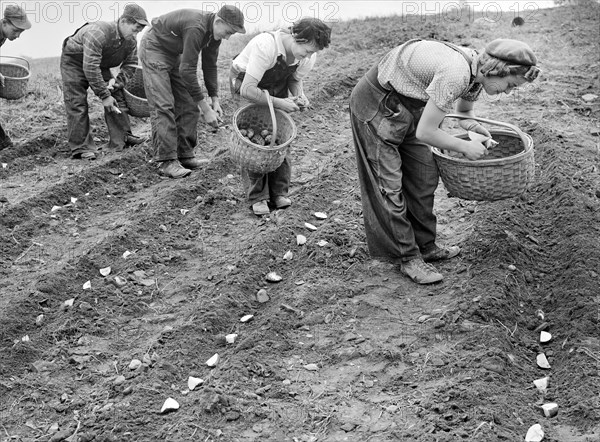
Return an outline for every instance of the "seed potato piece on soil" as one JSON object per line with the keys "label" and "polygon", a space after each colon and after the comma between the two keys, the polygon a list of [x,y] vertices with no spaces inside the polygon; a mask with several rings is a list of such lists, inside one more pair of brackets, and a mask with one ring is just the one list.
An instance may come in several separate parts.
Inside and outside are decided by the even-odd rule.
{"label": "seed potato piece on soil", "polygon": [[253,319],[254,316],[250,314],[248,315],[246,315],[241,318],[240,317],[240,322],[245,323]]}
{"label": "seed potato piece on soil", "polygon": [[88,280],[88,281],[83,284],[83,290],[87,290],[91,289],[91,281]]}
{"label": "seed potato piece on soil", "polygon": [[284,254],[283,259],[286,260],[292,260],[293,258],[293,253],[289,250]]}
{"label": "seed potato piece on soil", "polygon": [[204,381],[203,379],[191,376],[189,376],[188,381],[188,387],[190,391],[193,391],[197,386],[201,385]]}
{"label": "seed potato piece on soil", "polygon": [[525,441],[526,442],[540,442],[542,441],[544,437],[544,433],[542,428],[540,424],[535,424],[529,428],[526,434]]}
{"label": "seed potato piece on soil", "polygon": [[541,353],[539,354],[538,354],[536,359],[537,365],[541,368],[546,369],[550,369],[551,367],[545,355],[546,354]]}
{"label": "seed potato piece on soil", "polygon": [[104,268],[99,269],[100,274],[105,277],[109,275],[111,272],[111,267],[109,266]]}
{"label": "seed potato piece on soil", "polygon": [[544,416],[550,418],[555,417],[558,413],[558,408],[559,408],[557,403],[546,403],[541,406]]}
{"label": "seed potato piece on soil", "polygon": [[267,281],[272,282],[278,282],[282,281],[282,277],[275,272],[269,272],[265,277]]}
{"label": "seed potato piece on soil", "polygon": [[230,343],[230,344],[234,343],[238,336],[238,334],[233,333],[225,336],[226,343]]}
{"label": "seed potato piece on soil", "polygon": [[545,343],[549,342],[552,338],[552,337],[551,333],[545,331],[541,331],[540,334],[540,341],[541,343]]}
{"label": "seed potato piece on soil", "polygon": [[304,225],[306,228],[312,231],[316,231],[317,229],[317,227],[310,223],[306,222],[305,221]]}
{"label": "seed potato piece on soil", "polygon": [[165,401],[161,409],[161,413],[165,413],[171,411],[177,410],[180,406],[178,402],[174,399],[169,397]]}
{"label": "seed potato piece on soil", "polygon": [[265,303],[269,301],[270,299],[266,290],[265,289],[261,289],[257,292],[256,297],[258,302],[261,303]]}
{"label": "seed potato piece on soil", "polygon": [[297,240],[297,245],[302,245],[306,244],[307,240],[307,238],[303,235],[297,235],[296,242]]}
{"label": "seed potato piece on soil", "polygon": [[315,212],[314,215],[316,218],[322,220],[327,219],[327,214],[323,212]]}
{"label": "seed potato piece on soil", "polygon": [[537,389],[541,392],[545,392],[548,386],[549,378],[550,377],[545,377],[543,378],[537,379],[533,381],[533,382]]}
{"label": "seed potato piece on soil", "polygon": [[213,356],[206,361],[206,365],[210,367],[215,367],[218,363],[220,359],[220,358],[218,354],[214,354]]}

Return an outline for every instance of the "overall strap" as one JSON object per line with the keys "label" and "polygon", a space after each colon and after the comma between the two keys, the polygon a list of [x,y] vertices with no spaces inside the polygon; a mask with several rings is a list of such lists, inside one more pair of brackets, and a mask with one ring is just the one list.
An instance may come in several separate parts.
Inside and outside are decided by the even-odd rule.
{"label": "overall strap", "polygon": [[442,43],[458,52],[464,57],[467,62],[469,66],[470,74],[470,79],[469,84],[472,84],[474,80],[476,75],[473,73],[472,64],[472,59],[459,47],[458,46],[448,42],[444,42],[440,41],[440,43]]}
{"label": "overall strap", "polygon": [[73,37],[82,29],[90,23],[88,22],[87,22],[81,26],[74,31],[73,34],[67,37],[63,40],[63,44],[62,47],[64,48],[66,45],[68,40]]}

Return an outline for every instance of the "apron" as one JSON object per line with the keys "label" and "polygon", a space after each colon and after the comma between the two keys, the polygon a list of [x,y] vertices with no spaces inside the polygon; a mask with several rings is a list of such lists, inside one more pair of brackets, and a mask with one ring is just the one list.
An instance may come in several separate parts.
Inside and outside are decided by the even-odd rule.
{"label": "apron", "polygon": [[[256,87],[262,90],[267,90],[272,97],[283,98],[287,98],[289,94],[288,85],[290,78],[296,71],[298,67],[298,64],[288,66],[286,60],[285,55],[279,53],[275,66],[266,71]],[[241,72],[234,78],[230,78],[230,82],[232,95],[238,94],[245,76],[245,72]],[[275,38],[274,34],[270,33],[274,38]]]}

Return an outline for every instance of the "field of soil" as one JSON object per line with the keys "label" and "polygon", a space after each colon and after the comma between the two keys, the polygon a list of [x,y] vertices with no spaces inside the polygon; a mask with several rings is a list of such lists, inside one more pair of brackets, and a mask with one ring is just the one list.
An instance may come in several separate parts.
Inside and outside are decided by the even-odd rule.
{"label": "field of soil", "polygon": [[[224,91],[226,124],[215,133],[200,124],[197,156],[211,159],[207,166],[181,181],[158,177],[148,142],[120,153],[104,150],[96,162],[69,159],[58,60],[34,60],[28,96],[18,101],[0,101],[0,118],[17,144],[0,154],[0,441],[86,442],[131,441],[341,442],[392,441],[522,441],[531,425],[540,424],[548,442],[585,442],[600,441],[600,342],[599,338],[600,256],[599,36],[600,7],[595,4],[531,11],[522,27],[511,27],[511,13],[494,22],[468,17],[393,17],[337,23],[330,48],[323,51],[305,87],[314,109],[293,115],[299,131],[293,146],[292,206],[259,219],[248,209],[237,167],[228,156],[231,117],[235,108]],[[393,47],[412,37],[441,39],[476,48],[499,36],[527,41],[540,57],[543,74],[535,84],[503,97],[488,97],[476,105],[477,115],[515,124],[534,139],[536,171],[531,189],[520,197],[494,202],[475,202],[449,197],[441,184],[436,196],[440,243],[461,245],[461,256],[438,266],[446,280],[433,286],[418,286],[401,275],[395,266],[368,257],[347,105],[351,89],[371,65]],[[93,98],[92,121],[99,147],[108,141],[100,102]],[[219,71],[225,80],[229,57],[244,44],[239,40],[224,46]],[[133,118],[135,134],[150,136],[149,121]],[[544,417],[540,405],[557,402],[558,416]],[[160,413],[168,397],[178,401],[179,410]],[[539,391],[532,381],[549,376],[546,392]],[[551,368],[541,369],[535,361],[539,354],[545,355]],[[549,343],[539,343],[541,329],[553,335]],[[264,279],[272,271],[283,277],[277,284]],[[217,353],[220,361],[211,369],[205,362]],[[190,376],[204,380],[190,392]],[[298,234],[306,236],[306,245],[297,245]],[[234,343],[225,342],[228,334],[238,334]],[[324,221],[314,216],[315,211],[328,214]]]}

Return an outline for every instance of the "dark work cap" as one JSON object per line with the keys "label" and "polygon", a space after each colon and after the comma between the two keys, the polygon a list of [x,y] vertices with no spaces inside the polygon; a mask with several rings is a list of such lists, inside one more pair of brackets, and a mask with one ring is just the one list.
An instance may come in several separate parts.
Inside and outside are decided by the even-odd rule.
{"label": "dark work cap", "polygon": [[225,5],[218,11],[217,16],[219,17],[232,27],[237,33],[245,34],[246,32],[244,25],[244,18],[243,14],[240,9],[232,5]]}
{"label": "dark work cap", "polygon": [[535,66],[537,63],[537,59],[531,48],[525,43],[517,40],[509,39],[496,39],[489,43],[485,48],[485,52],[489,55],[509,63],[526,66]]}
{"label": "dark work cap", "polygon": [[30,29],[32,25],[28,19],[26,14],[23,9],[16,5],[7,5],[4,11],[4,19],[7,19],[11,24],[20,29],[25,30]]}
{"label": "dark work cap", "polygon": [[136,22],[145,26],[149,25],[147,18],[146,13],[143,8],[138,5],[133,3],[128,3],[123,12],[122,17],[127,17],[131,18],[136,21]]}

